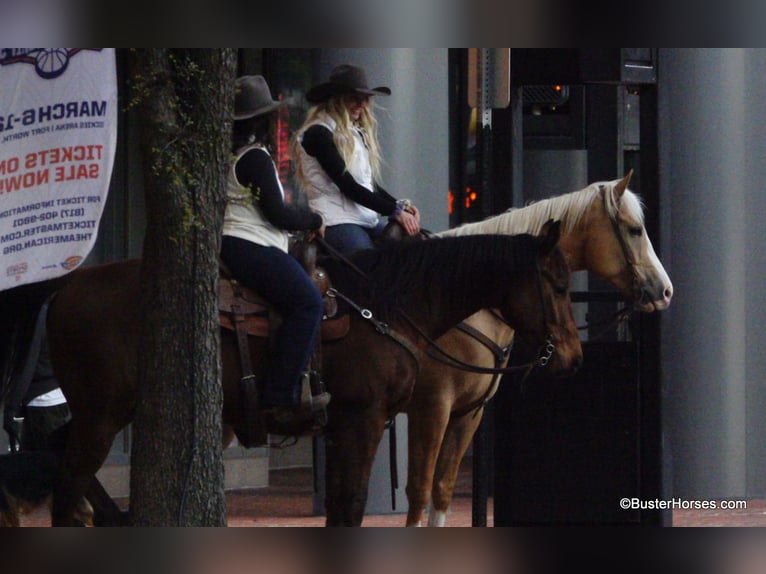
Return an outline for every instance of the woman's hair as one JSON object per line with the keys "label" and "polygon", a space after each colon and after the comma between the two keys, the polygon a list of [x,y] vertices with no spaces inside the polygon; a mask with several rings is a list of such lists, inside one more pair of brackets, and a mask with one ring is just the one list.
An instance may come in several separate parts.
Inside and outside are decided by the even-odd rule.
{"label": "woman's hair", "polygon": [[[349,114],[349,103],[350,97],[346,95],[338,95],[316,105],[308,110],[306,118],[293,139],[292,146],[292,153],[296,166],[296,179],[303,188],[305,177],[298,161],[301,143],[298,138],[307,126],[313,123],[321,113],[325,113],[336,122],[336,129],[333,134],[334,142],[347,167],[351,162],[354,145],[354,139],[352,131],[353,123]],[[377,137],[377,121],[372,112],[373,99],[371,98],[368,106],[364,106],[359,120],[357,124],[365,133],[365,140],[367,144],[373,181],[379,184],[382,156]]]}
{"label": "woman's hair", "polygon": [[242,120],[237,120],[233,122],[232,131],[232,150],[235,151],[247,145],[258,143],[268,148],[272,146],[274,142],[273,125],[273,113],[266,114]]}

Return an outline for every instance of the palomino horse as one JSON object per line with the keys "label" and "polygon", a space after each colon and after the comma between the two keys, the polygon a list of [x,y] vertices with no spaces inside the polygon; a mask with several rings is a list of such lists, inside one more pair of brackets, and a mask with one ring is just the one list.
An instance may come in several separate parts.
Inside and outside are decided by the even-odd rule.
{"label": "palomino horse", "polygon": [[[357,254],[352,260],[363,279],[344,266],[329,270],[339,297],[348,303],[351,312],[350,331],[346,338],[323,344],[323,377],[333,397],[328,409],[326,503],[327,525],[361,525],[372,461],[387,421],[403,408],[411,397],[423,347],[461,320],[482,308],[497,308],[535,350],[548,347],[549,370],[566,373],[581,364],[582,353],[568,294],[569,270],[558,246],[560,224],[551,224],[544,236],[482,236],[397,244],[381,249]],[[49,307],[48,334],[53,365],[71,407],[72,419],[60,480],[54,493],[53,522],[58,525],[72,524],[74,509],[106,457],[115,435],[133,419],[137,399],[135,369],[139,323],[134,309],[138,308],[140,260],[84,268],[72,272]],[[245,430],[239,387],[241,372],[234,334],[221,332],[224,401],[223,422],[239,434]],[[267,360],[267,341],[253,338],[249,345],[256,372]],[[273,427],[268,431],[282,435],[297,434],[302,430]]]}
{"label": "palomino horse", "polygon": [[[561,247],[572,270],[589,270],[619,289],[640,311],[649,312],[668,308],[672,295],[672,284],[653,248],[643,223],[643,208],[637,196],[627,189],[629,175],[622,180],[594,183],[582,190],[540,201],[522,209],[514,209],[481,222],[465,225],[436,235],[449,236],[489,233],[495,234],[536,233],[550,217],[562,221]],[[429,526],[443,526],[451,500],[459,466],[481,420],[484,402],[495,394],[497,380],[489,375],[461,371],[426,357],[422,362],[412,399],[406,410],[410,413],[408,438],[409,450],[407,493],[409,505],[407,525],[420,525],[430,498]],[[463,322],[484,334],[490,341],[484,342],[456,327],[438,340],[438,344],[465,362],[490,367],[505,361],[500,350],[510,345],[513,339],[513,329],[491,312],[484,309]]]}

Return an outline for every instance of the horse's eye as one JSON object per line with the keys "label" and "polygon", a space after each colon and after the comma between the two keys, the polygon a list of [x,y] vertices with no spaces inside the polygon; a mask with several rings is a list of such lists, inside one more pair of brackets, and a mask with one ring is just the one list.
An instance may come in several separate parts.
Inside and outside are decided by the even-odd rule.
{"label": "horse's eye", "polygon": [[643,228],[639,226],[632,226],[628,228],[628,230],[629,234],[634,237],[641,237],[643,233]]}

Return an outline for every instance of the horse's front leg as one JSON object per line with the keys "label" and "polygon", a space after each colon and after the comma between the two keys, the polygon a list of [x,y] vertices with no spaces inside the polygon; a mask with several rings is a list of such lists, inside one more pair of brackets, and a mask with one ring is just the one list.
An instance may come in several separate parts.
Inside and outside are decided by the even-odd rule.
{"label": "horse's front leg", "polygon": [[128,513],[121,510],[108,493],[96,476],[93,476],[89,484],[86,495],[86,499],[81,499],[78,505],[77,513],[82,514],[81,508],[89,503],[94,514],[93,519],[94,526],[128,526]]}
{"label": "horse's front leg", "polygon": [[459,468],[465,454],[482,419],[483,411],[483,406],[478,413],[472,412],[450,419],[438,457],[434,474],[432,496],[432,509],[429,515],[428,526],[444,526],[446,522],[446,515],[452,500]]}
{"label": "horse's front leg", "polygon": [[[73,417],[61,463],[60,472],[53,491],[51,518],[53,526],[74,526],[83,525],[75,517],[78,506],[83,497],[105,494],[105,491],[99,491],[100,485],[96,483],[95,474],[106,459],[114,437],[116,433],[99,433],[96,427],[78,424],[77,419]],[[103,504],[103,499],[94,500],[96,515],[94,519],[95,523],[104,525],[116,516],[113,512],[113,508]]]}
{"label": "horse's front leg", "polygon": [[[450,405],[440,401],[435,402],[429,397],[422,400],[416,394],[408,410],[408,476],[406,490],[408,505],[407,526],[421,526],[425,510],[430,498],[437,457],[449,419]],[[417,384],[421,384],[420,379]]]}
{"label": "horse's front leg", "polygon": [[351,408],[333,410],[329,418],[333,422],[326,435],[326,488],[325,505],[327,526],[361,526],[367,501],[369,480],[376,450],[383,434],[385,425],[385,411],[381,408],[368,408],[358,412]]}

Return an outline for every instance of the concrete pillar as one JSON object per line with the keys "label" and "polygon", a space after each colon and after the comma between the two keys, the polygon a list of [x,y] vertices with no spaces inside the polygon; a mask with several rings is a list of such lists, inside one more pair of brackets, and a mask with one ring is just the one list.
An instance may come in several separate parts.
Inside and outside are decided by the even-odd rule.
{"label": "concrete pillar", "polygon": [[766,169],[763,127],[766,123],[766,106],[763,102],[766,72],[766,51],[746,49],[662,49],[659,60],[661,195],[667,212],[662,215],[663,259],[674,283],[675,293],[671,307],[663,313],[663,386],[665,397],[664,423],[673,457],[674,495],[689,498],[760,496],[766,493],[766,362],[764,358],[766,299],[763,281],[766,276],[766,256],[762,253],[766,233],[762,219],[766,206]]}

